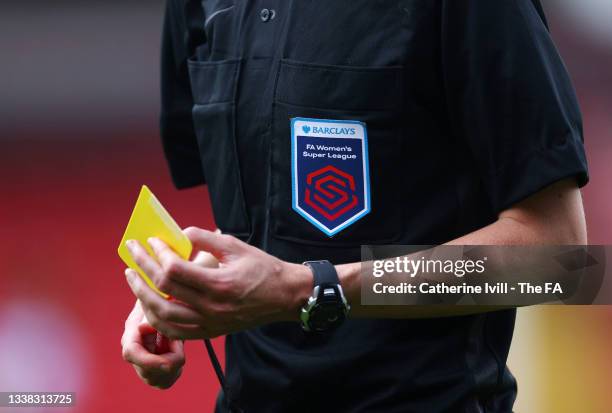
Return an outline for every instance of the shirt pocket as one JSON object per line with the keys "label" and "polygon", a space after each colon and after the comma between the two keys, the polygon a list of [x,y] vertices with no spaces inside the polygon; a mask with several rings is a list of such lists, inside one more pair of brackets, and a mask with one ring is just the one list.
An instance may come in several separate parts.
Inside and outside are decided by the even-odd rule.
{"label": "shirt pocket", "polygon": [[236,147],[235,125],[236,119],[236,98],[235,94],[241,63],[239,59],[211,61],[188,61],[190,79],[194,103],[192,115],[205,177],[207,182],[216,224],[223,232],[245,238],[250,234],[250,224],[246,209],[239,162]]}
{"label": "shirt pocket", "polygon": [[[404,231],[402,187],[404,183],[402,155],[403,149],[402,132],[403,70],[401,66],[385,67],[356,67],[312,64],[285,59],[281,61],[274,101],[274,111],[272,127],[272,165],[270,203],[271,232],[274,237],[306,244],[344,247],[368,244],[390,243],[399,239]],[[370,185],[370,213],[331,237],[322,232],[292,209],[291,137],[290,120],[297,117],[305,118],[362,121],[367,127]]]}

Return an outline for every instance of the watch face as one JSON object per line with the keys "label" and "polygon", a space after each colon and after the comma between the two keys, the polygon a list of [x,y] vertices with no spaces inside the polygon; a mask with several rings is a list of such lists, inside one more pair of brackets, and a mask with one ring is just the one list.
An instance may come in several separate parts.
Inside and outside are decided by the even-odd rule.
{"label": "watch face", "polygon": [[318,303],[311,311],[309,322],[311,329],[317,331],[324,331],[337,326],[344,320],[345,316],[343,307],[336,303]]}

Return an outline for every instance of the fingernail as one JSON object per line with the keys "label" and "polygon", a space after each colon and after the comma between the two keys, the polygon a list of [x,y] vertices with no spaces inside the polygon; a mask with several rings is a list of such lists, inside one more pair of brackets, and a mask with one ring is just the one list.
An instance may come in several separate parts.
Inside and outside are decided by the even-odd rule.
{"label": "fingernail", "polygon": [[131,270],[130,269],[126,269],[124,272],[125,276],[127,277],[128,281],[131,281],[133,277],[133,274]]}
{"label": "fingernail", "polygon": [[134,242],[134,240],[130,240],[132,239],[128,240],[127,240],[125,244],[126,244],[126,247],[130,250],[132,250]]}
{"label": "fingernail", "polygon": [[156,242],[156,238],[152,237],[149,237],[147,240],[147,242],[151,245]]}

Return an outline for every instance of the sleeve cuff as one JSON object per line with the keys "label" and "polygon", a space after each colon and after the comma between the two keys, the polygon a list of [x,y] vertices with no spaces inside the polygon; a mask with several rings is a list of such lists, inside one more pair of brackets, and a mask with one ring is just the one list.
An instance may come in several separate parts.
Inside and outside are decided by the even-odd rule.
{"label": "sleeve cuff", "polygon": [[173,183],[177,189],[182,189],[205,184],[206,182],[204,175],[198,147],[191,123],[191,119],[173,120],[162,117],[160,125],[163,149],[170,171]]}
{"label": "sleeve cuff", "polygon": [[488,177],[486,184],[494,211],[498,213],[511,207],[515,204],[536,193],[548,186],[563,179],[574,177],[579,188],[588,184],[589,178],[586,158],[582,142],[572,136],[565,140],[563,144],[533,151],[524,157],[506,165]]}
{"label": "sleeve cuff", "polygon": [[186,162],[183,158],[166,153],[166,157],[169,167],[171,176],[173,183],[177,189],[184,189],[204,184],[206,183],[203,175],[201,165],[198,161],[197,165],[192,162]]}

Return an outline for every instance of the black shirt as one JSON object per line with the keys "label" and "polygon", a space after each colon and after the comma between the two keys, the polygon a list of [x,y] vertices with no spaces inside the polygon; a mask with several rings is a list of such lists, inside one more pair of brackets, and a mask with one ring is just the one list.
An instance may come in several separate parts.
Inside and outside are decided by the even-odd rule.
{"label": "black shirt", "polygon": [[[203,11],[192,1],[168,0],[163,41],[161,134],[174,181],[179,188],[208,183],[217,227],[292,263],[324,258],[336,263],[359,261],[361,244],[440,244],[494,222],[499,212],[557,180],[575,176],[580,187],[588,181],[580,113],[570,80],[548,32],[538,0],[293,1],[289,0],[203,1]],[[278,323],[230,335],[226,339],[227,371],[230,395],[247,412],[510,412],[517,386],[505,364],[513,332],[514,309],[479,315],[425,320],[349,320],[330,335],[305,334],[297,323]],[[290,119],[296,117],[357,120],[367,124],[372,212],[332,237],[321,232],[292,209]],[[217,410],[224,410],[223,394]]]}

